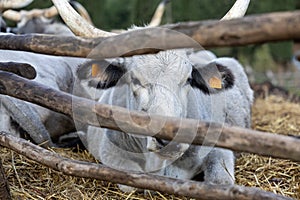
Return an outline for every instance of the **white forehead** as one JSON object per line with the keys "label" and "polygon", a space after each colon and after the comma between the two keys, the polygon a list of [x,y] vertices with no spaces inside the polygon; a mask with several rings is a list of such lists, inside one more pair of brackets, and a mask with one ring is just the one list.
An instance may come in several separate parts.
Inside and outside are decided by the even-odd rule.
{"label": "white forehead", "polygon": [[152,55],[134,56],[129,64],[126,66],[128,70],[132,71],[132,73],[140,78],[146,79],[147,82],[160,81],[166,80],[167,81],[178,82],[178,83],[185,79],[186,79],[191,75],[192,65],[187,56],[185,50],[169,50],[167,51],[162,51],[156,54]]}

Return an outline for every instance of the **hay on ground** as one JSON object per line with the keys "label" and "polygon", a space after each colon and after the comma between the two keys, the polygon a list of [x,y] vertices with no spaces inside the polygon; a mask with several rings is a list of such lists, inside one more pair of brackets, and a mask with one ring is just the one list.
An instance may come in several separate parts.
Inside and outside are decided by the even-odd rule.
{"label": "hay on ground", "polygon": [[[147,199],[162,200],[171,199],[176,200],[188,198],[165,194],[145,192],[144,194],[135,192],[128,194],[121,192],[115,184],[91,179],[79,178],[63,175],[60,173],[38,164],[30,160],[23,156],[13,152],[8,149],[0,147],[1,160],[8,179],[13,199],[55,199],[60,200],[70,199],[74,200],[79,199],[138,199]],[[269,191],[298,199],[300,199],[300,163],[248,154],[243,154],[236,160],[236,183],[240,185],[256,187]],[[257,130],[277,133],[287,135],[296,135],[300,136],[300,104],[292,103],[286,101],[282,98],[275,96],[271,96],[265,99],[257,99],[253,108],[253,128]],[[73,159],[93,162],[97,161],[86,151],[70,149],[51,149],[62,155]]]}

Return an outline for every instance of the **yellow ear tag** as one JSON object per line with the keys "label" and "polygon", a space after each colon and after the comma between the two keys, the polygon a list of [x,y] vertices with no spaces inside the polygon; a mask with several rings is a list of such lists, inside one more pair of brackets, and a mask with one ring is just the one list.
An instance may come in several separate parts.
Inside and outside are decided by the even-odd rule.
{"label": "yellow ear tag", "polygon": [[211,88],[222,89],[222,83],[221,79],[217,78],[219,77],[214,76],[213,77],[209,79],[209,85]]}
{"label": "yellow ear tag", "polygon": [[92,77],[96,77],[99,72],[98,67],[98,65],[96,64],[92,64],[92,73],[91,71],[92,75],[91,73]]}

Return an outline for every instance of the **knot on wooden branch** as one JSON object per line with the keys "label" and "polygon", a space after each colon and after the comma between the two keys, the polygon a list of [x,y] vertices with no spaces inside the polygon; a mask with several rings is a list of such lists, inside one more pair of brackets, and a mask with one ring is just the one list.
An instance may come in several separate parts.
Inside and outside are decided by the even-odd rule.
{"label": "knot on wooden branch", "polygon": [[10,62],[0,62],[0,70],[4,71],[11,72],[18,75],[28,79],[33,79],[35,78],[37,74],[35,69],[31,65],[26,63]]}

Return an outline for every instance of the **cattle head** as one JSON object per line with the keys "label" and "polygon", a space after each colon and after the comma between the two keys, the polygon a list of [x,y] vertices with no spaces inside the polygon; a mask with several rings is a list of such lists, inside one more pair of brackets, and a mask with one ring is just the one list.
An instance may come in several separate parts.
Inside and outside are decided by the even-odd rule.
{"label": "cattle head", "polygon": [[[132,93],[134,104],[133,109],[150,113],[155,114],[178,117],[187,117],[187,112],[188,96],[189,92],[192,88],[198,90],[207,95],[225,90],[231,88],[234,83],[234,77],[230,70],[225,66],[213,63],[209,63],[207,66],[199,68],[193,65],[186,55],[186,51],[174,50],[162,51],[154,55],[133,56],[132,58],[118,59],[122,62],[92,61],[80,67],[79,66],[78,77],[83,80],[88,80],[88,85],[101,89],[107,89],[113,87],[117,87],[126,84]],[[82,20],[66,1],[60,0],[51,0],[57,8],[61,16],[71,29],[76,35],[90,38],[93,37],[105,37],[117,35],[114,33],[103,31],[94,27]],[[229,19],[243,16],[247,9],[250,0],[237,0],[232,9],[226,15],[223,19]],[[148,149],[154,149],[158,146],[156,141],[149,139],[147,145]]]}
{"label": "cattle head", "polygon": [[12,1],[4,0],[0,0],[0,15],[1,13],[0,22],[0,26],[1,32],[7,32],[7,28],[6,23],[3,19],[2,16],[2,12],[8,9],[15,8],[21,8],[26,6],[30,4],[33,0],[16,0]]}
{"label": "cattle head", "polygon": [[25,10],[18,11],[12,10],[8,10],[3,13],[3,17],[9,20],[14,21],[18,24],[16,28],[11,28],[11,32],[19,34],[32,33],[45,33],[45,29],[50,26],[54,23],[54,19],[53,17],[57,15],[57,11],[55,7],[53,5],[52,7],[44,9],[34,9],[29,11]]}
{"label": "cattle head", "polygon": [[113,87],[119,87],[126,83],[132,92],[135,104],[134,110],[143,111],[154,114],[178,117],[186,117],[187,98],[189,91],[193,88],[198,90],[207,95],[217,93],[232,87],[234,83],[234,77],[232,73],[227,67],[213,62],[203,67],[198,68],[191,63],[184,50],[170,50],[166,51],[162,51],[154,55],[133,56],[132,58],[127,58],[108,61],[104,60],[100,61],[90,61],[79,67],[78,72],[79,79],[84,80],[88,80],[88,86],[100,89],[107,89]]}
{"label": "cattle head", "polygon": [[[113,87],[121,87],[126,85],[131,93],[126,97],[130,105],[124,105],[128,108],[149,113],[150,114],[187,118],[189,98],[191,89],[197,90],[206,95],[212,95],[231,88],[234,83],[234,74],[225,66],[212,62],[203,67],[199,67],[193,65],[188,58],[185,51],[179,50],[160,51],[158,54],[152,55],[135,56],[131,58],[119,59],[119,62],[111,61],[89,61],[78,68],[78,75],[79,79],[87,81],[89,86],[102,90],[109,89]],[[168,142],[151,137],[147,137],[147,150],[159,153],[162,156],[169,156],[176,152],[174,156],[178,157],[178,153],[184,152],[190,145],[179,144],[175,142],[171,144]],[[126,96],[124,91],[121,96]],[[156,134],[156,127],[153,134]],[[167,144],[169,148],[164,148]]]}
{"label": "cattle head", "polygon": [[[57,16],[58,12],[55,6],[51,6],[51,7],[43,9],[22,10],[20,11],[11,10],[7,10],[3,13],[3,17],[10,20],[17,22],[17,27],[11,29],[11,32],[19,34],[34,33],[58,34],[65,34],[73,35],[71,31],[65,26],[63,24],[57,23],[54,17]],[[75,1],[70,1],[70,3],[88,22],[92,24],[89,14],[81,4]]]}

